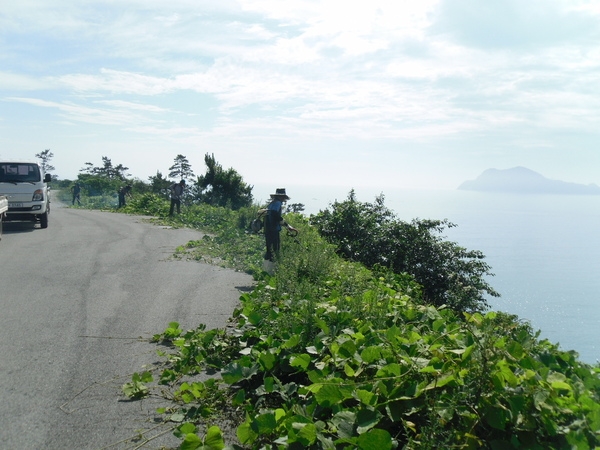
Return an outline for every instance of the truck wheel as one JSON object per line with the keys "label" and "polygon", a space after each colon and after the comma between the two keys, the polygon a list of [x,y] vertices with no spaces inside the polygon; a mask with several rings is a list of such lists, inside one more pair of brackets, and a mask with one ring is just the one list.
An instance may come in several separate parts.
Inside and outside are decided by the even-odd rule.
{"label": "truck wheel", "polygon": [[48,212],[47,210],[44,214],[40,215],[40,224],[43,229],[48,227]]}

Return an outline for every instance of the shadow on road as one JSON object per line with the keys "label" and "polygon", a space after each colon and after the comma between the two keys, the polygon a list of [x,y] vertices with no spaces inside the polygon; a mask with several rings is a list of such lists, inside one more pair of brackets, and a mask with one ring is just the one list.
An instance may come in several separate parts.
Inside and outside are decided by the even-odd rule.
{"label": "shadow on road", "polygon": [[236,289],[242,292],[251,292],[254,290],[255,286],[249,285],[251,286],[236,286]]}
{"label": "shadow on road", "polygon": [[24,221],[26,222],[3,222],[3,234],[6,235],[11,234],[15,234],[34,231],[36,229],[42,229],[38,223],[32,221],[30,222]]}

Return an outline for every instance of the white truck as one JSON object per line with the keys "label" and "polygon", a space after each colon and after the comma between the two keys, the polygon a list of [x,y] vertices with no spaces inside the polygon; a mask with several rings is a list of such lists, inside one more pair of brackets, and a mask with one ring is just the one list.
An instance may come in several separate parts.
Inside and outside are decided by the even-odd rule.
{"label": "white truck", "polygon": [[2,237],[2,226],[4,219],[5,214],[8,209],[8,201],[7,197],[3,196],[0,195],[0,240]]}
{"label": "white truck", "polygon": [[3,214],[3,221],[39,221],[41,228],[47,228],[50,209],[49,189],[47,183],[51,181],[51,174],[45,174],[39,163],[30,161],[0,161],[0,195],[8,198],[8,209]]}

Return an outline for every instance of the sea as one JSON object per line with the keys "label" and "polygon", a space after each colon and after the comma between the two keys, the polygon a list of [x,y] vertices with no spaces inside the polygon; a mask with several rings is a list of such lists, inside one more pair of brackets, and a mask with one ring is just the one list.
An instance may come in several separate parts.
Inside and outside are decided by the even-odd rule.
{"label": "sea", "polygon": [[[540,337],[558,345],[561,350],[577,352],[581,361],[593,365],[600,362],[600,195],[561,195],[492,193],[458,190],[377,189],[369,188],[354,188],[356,198],[363,202],[373,202],[378,195],[384,195],[384,204],[395,213],[400,220],[425,219],[447,219],[457,226],[445,230],[443,234],[445,238],[471,250],[479,250],[483,252],[494,276],[487,278],[488,283],[502,296],[487,298],[492,310],[514,314],[540,332]],[[305,206],[303,213],[309,215],[331,207],[332,202],[345,200],[352,188],[335,186],[287,186],[288,204],[301,203]],[[257,201],[268,200],[271,187],[255,187],[253,192]]]}

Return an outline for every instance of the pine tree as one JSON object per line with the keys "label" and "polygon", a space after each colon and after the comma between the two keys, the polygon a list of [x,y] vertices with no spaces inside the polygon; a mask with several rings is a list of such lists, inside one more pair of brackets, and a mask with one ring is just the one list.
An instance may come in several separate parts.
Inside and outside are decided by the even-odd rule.
{"label": "pine tree", "polygon": [[198,196],[202,202],[217,206],[228,206],[235,210],[246,206],[250,206],[252,202],[252,192],[253,186],[246,184],[240,174],[232,168],[225,170],[215,159],[214,155],[205,154],[205,161],[207,168],[205,175],[198,176],[197,181],[195,186]]}
{"label": "pine tree", "polygon": [[195,176],[191,167],[191,165],[187,159],[184,155],[179,154],[174,158],[174,163],[169,169],[169,177],[178,180],[184,180],[188,181]]}
{"label": "pine tree", "polygon": [[171,183],[168,179],[164,178],[161,172],[157,171],[156,175],[149,177],[151,192],[161,195],[165,196],[167,199],[169,196],[169,187]]}
{"label": "pine tree", "polygon": [[86,162],[84,168],[80,169],[80,172],[89,174],[94,175],[98,175],[107,179],[124,181],[126,180],[126,176],[125,172],[130,169],[120,164],[114,166],[111,159],[105,156],[102,156],[102,166],[95,166],[90,162]]}
{"label": "pine tree", "polygon": [[41,160],[41,166],[45,174],[56,169],[54,166],[50,164],[50,160],[54,157],[54,154],[49,150],[51,149],[47,149],[35,155],[36,157],[37,158]]}

